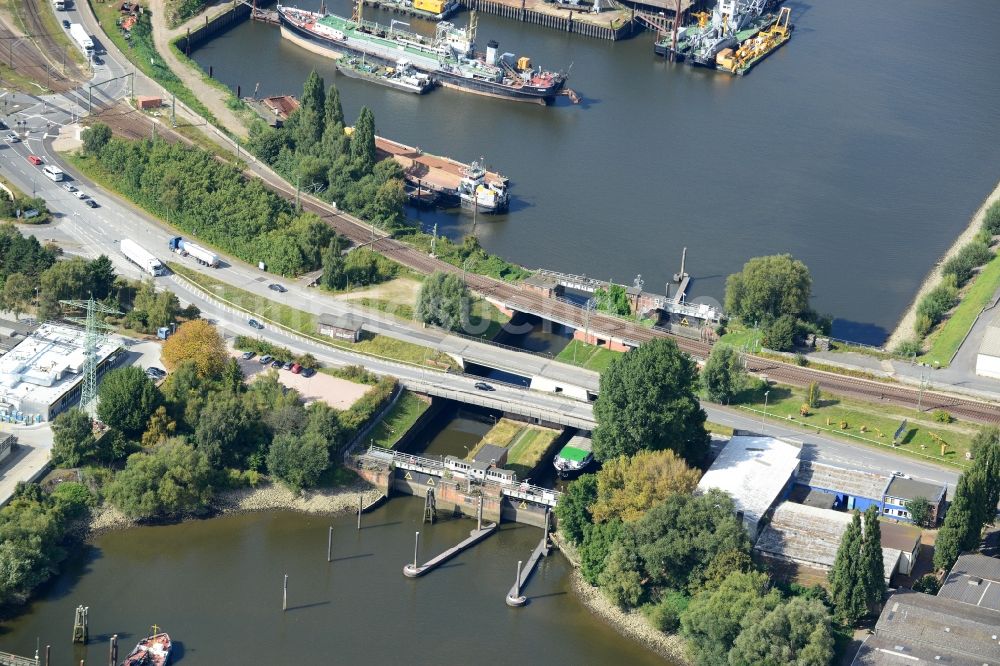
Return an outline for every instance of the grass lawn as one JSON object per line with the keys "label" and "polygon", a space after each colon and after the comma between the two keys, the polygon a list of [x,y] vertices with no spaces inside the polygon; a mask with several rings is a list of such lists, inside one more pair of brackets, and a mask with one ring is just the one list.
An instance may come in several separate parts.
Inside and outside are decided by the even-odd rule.
{"label": "grass lawn", "polygon": [[430,406],[430,404],[408,391],[404,391],[393,407],[372,431],[370,437],[375,445],[387,448],[393,448],[398,441]]}
{"label": "grass lawn", "polygon": [[[810,410],[810,416],[802,416],[799,411],[805,400],[805,390],[780,386],[771,386],[767,402],[766,417],[785,421],[792,420],[796,423],[853,441],[890,448],[899,453],[961,467],[966,465],[965,456],[976,430],[964,424],[947,424],[932,422],[931,415],[893,406],[859,402],[829,394],[823,394],[818,408]],[[755,414],[762,415],[764,400],[763,394],[745,392],[739,401],[740,406],[755,409]],[[892,436],[904,418],[908,424],[897,447],[892,447]],[[940,443],[935,436],[949,445],[942,456]]]}
{"label": "grass lawn", "polygon": [[731,323],[727,328],[727,332],[720,338],[718,342],[730,345],[741,350],[753,351],[760,348],[760,342],[763,335],[761,329],[747,328],[743,327],[738,323]]}
{"label": "grass lawn", "polygon": [[504,447],[508,446],[517,435],[526,427],[525,423],[510,419],[502,418],[485,434],[482,441]]}
{"label": "grass lawn", "polygon": [[992,298],[1000,284],[1000,254],[998,254],[985,267],[974,280],[951,315],[936,332],[929,337],[930,345],[929,351],[921,357],[921,361],[942,366],[947,366],[965,338],[983,308]]}
{"label": "grass lawn", "polygon": [[[202,288],[239,307],[293,330],[319,339],[315,316],[311,314],[244,290],[174,262],[167,262],[168,267],[177,274],[187,278]],[[323,343],[357,352],[442,369],[457,367],[453,360],[447,355],[416,344],[379,335],[364,338],[357,344],[330,338],[322,338]]]}
{"label": "grass lawn", "polygon": [[547,429],[531,426],[527,426],[514,439],[509,449],[506,467],[516,473],[519,479],[527,478],[538,465],[559,434],[556,430]]}
{"label": "grass lawn", "polygon": [[731,437],[734,433],[734,429],[731,427],[706,421],[705,428],[708,432],[723,436]]}
{"label": "grass lawn", "polygon": [[487,340],[492,340],[500,333],[503,325],[511,319],[486,300],[476,298],[471,304],[468,329],[465,333]]}
{"label": "grass lawn", "polygon": [[585,343],[574,339],[557,355],[556,360],[602,373],[621,352],[612,351],[606,348]]}
{"label": "grass lawn", "polygon": [[411,322],[414,318],[414,310],[412,306],[404,304],[397,303],[382,299],[368,298],[363,298],[350,301],[364,307],[380,311]]}

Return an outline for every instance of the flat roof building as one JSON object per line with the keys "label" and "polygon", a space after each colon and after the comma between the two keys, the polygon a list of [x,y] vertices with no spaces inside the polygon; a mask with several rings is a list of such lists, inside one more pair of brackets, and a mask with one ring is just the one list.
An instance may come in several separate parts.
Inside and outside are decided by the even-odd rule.
{"label": "flat roof building", "polygon": [[[48,421],[79,399],[85,358],[85,330],[55,323],[44,323],[0,358],[0,421],[22,423]],[[98,375],[102,373],[118,359],[121,346],[117,338],[110,338],[97,348]]]}
{"label": "flat roof building", "polygon": [[948,664],[952,666],[995,666],[1000,663],[1000,613],[947,598],[909,591],[898,591],[888,599],[876,624],[874,634],[866,639],[852,663],[857,666],[913,666],[919,664]]}
{"label": "flat roof building", "polygon": [[320,334],[335,338],[344,339],[354,342],[359,341],[363,325],[363,319],[350,315],[338,315],[327,313],[322,313],[318,320],[318,330]]}
{"label": "flat roof building", "polygon": [[975,371],[977,375],[1000,380],[1000,307],[987,326],[977,355]]}
{"label": "flat roof building", "polygon": [[974,553],[960,556],[938,592],[939,597],[953,599],[960,602],[1000,612],[1000,559]]}
{"label": "flat roof building", "polygon": [[787,492],[799,466],[800,447],[775,438],[762,436],[733,436],[698,483],[697,490],[703,492],[713,488],[727,492],[734,500],[738,516],[746,527],[752,541],[756,541],[761,524],[771,509]]}
{"label": "flat roof building", "polygon": [[928,500],[931,506],[930,525],[936,525],[940,516],[943,512],[947,486],[921,481],[907,477],[893,476],[890,481],[884,493],[882,511],[884,515],[909,521],[910,515],[907,506],[908,502],[920,497]]}

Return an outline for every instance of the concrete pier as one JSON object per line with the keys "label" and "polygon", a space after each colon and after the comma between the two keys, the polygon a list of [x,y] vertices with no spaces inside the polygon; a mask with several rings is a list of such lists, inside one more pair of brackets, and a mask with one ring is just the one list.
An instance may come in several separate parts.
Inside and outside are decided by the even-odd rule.
{"label": "concrete pier", "polygon": [[548,534],[546,533],[542,538],[530,556],[525,567],[520,571],[519,580],[515,582],[506,596],[505,601],[508,606],[515,607],[519,607],[524,606],[527,602],[527,597],[522,594],[525,584],[530,577],[542,556],[548,556]]}
{"label": "concrete pier", "polygon": [[403,569],[403,575],[412,578],[420,577],[486,538],[497,530],[497,524],[493,523],[485,526],[481,529],[474,529],[470,531],[470,536],[458,544],[429,560],[425,564],[414,567],[413,563],[408,563]]}

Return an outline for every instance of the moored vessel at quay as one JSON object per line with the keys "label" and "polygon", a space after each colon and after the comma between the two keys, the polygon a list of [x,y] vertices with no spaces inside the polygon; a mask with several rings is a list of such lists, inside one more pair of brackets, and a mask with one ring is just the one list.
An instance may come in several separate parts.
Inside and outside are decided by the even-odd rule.
{"label": "moored vessel at quay", "polygon": [[360,3],[354,17],[350,19],[332,14],[325,14],[279,5],[277,9],[283,37],[311,51],[329,57],[337,58],[344,54],[377,59],[388,66],[404,58],[416,69],[428,73],[440,85],[492,97],[545,104],[561,93],[566,81],[566,74],[533,67],[529,58],[499,52],[499,45],[494,41],[489,42],[485,53],[474,52],[476,21],[474,14],[468,28],[459,28],[446,21],[439,22],[432,38],[366,21],[360,17]]}

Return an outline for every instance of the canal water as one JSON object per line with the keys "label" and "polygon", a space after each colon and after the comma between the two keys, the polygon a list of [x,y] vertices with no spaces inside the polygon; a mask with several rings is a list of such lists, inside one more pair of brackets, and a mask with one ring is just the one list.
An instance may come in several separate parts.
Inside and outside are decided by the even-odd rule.
{"label": "canal water", "polygon": [[[836,315],[835,335],[878,343],[906,308],[924,275],[960,232],[1000,174],[1000,102],[995,47],[1000,21],[994,0],[959,0],[943,8],[937,0],[809,2],[789,0],[795,31],[791,41],[743,78],[670,64],[653,56],[649,32],[619,43],[584,38],[481,14],[478,43],[498,39],[501,51],[517,52],[548,68],[572,68],[569,83],[585,100],[576,107],[563,97],[551,108],[492,99],[443,89],[419,98],[337,75],[332,62],[281,39],[277,27],[247,22],[195,52],[193,57],[220,80],[246,94],[301,93],[301,82],[313,68],[341,88],[346,114],[353,119],[363,104],[374,109],[378,132],[426,150],[468,161],[481,157],[511,178],[515,200],[509,215],[480,219],[476,230],[484,247],[529,267],[542,266],[631,284],[640,273],[647,290],[662,291],[687,245],[694,295],[722,299],[725,278],[751,256],[790,251],[813,271],[816,310]],[[472,215],[413,212],[424,225],[455,236],[472,231]],[[347,0],[332,0],[330,11],[351,14]],[[409,18],[413,30],[430,33],[431,23]],[[393,16],[366,9],[366,17],[388,23]],[[319,0],[299,1],[300,6],[317,9]],[[462,12],[452,20],[464,25],[469,14]]]}
{"label": "canal water", "polygon": [[[413,558],[414,531],[421,532],[421,561],[462,540],[475,525],[470,519],[447,519],[432,525],[421,524],[422,500],[404,496],[365,516],[363,530],[357,532],[354,516],[333,519],[281,512],[232,516],[160,527],[146,527],[102,535],[76,555],[41,600],[5,627],[0,639],[4,650],[33,655],[37,641],[51,645],[53,664],[107,663],[109,636],[119,634],[123,656],[154,623],[170,633],[178,646],[172,663],[189,664],[497,664],[663,664],[648,650],[623,638],[588,612],[570,588],[570,565],[560,554],[543,560],[528,587],[529,607],[511,610],[503,603],[519,559],[526,559],[542,534],[540,529],[505,523],[499,533],[422,579],[404,578],[401,567]],[[91,644],[85,648],[69,644],[75,606],[89,606]],[[326,563],[327,526],[334,526],[334,563]],[[289,575],[288,612],[281,611],[283,574]]]}

